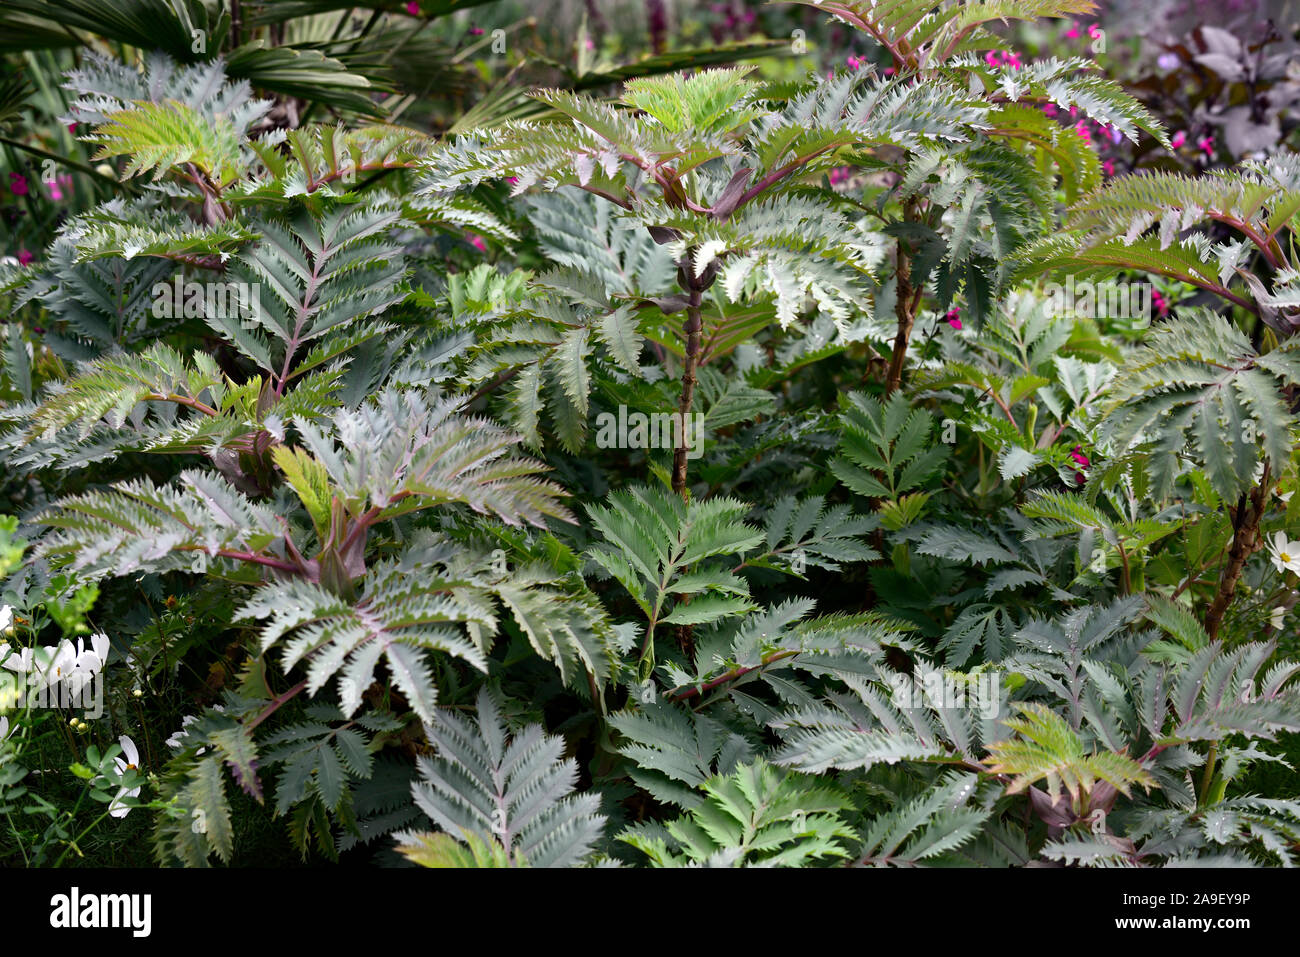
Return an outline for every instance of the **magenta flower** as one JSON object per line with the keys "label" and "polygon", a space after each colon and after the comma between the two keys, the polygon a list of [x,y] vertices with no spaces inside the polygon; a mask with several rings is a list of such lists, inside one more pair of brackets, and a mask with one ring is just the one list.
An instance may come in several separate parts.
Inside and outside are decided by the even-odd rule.
{"label": "magenta flower", "polygon": [[984,60],[989,67],[996,67],[1000,65],[1000,61],[999,54],[995,51],[987,51],[984,56]]}
{"label": "magenta flower", "polygon": [[1187,137],[1186,132],[1180,130],[1175,133],[1171,140],[1171,144],[1172,148],[1177,149],[1185,144]]}
{"label": "magenta flower", "polygon": [[1045,103],[1042,109],[1045,115],[1050,118],[1056,117],[1058,113],[1058,109],[1055,103]]}
{"label": "magenta flower", "polygon": [[1014,70],[1018,70],[1022,68],[1022,62],[1018,54],[1013,51],[1006,51],[1004,54],[1006,64],[1011,66]]}
{"label": "magenta flower", "polygon": [[957,331],[962,330],[963,326],[959,317],[960,307],[954,307],[945,314],[945,320],[950,327]]}
{"label": "magenta flower", "polygon": [[1212,135],[1208,135],[1198,141],[1197,146],[1205,153],[1207,157],[1213,158],[1214,138]]}
{"label": "magenta flower", "polygon": [[895,67],[888,67],[883,71],[883,75],[887,77],[894,75],[895,71]]}
{"label": "magenta flower", "polygon": [[21,266],[25,266],[31,263],[34,259],[34,255],[26,249],[21,249],[18,251],[17,258]]}
{"label": "magenta flower", "polygon": [[1115,176],[1115,169],[1112,160],[1104,160],[1101,164],[1104,173],[1108,176]]}
{"label": "magenta flower", "polygon": [[1076,445],[1071,451],[1070,456],[1079,467],[1079,470],[1076,470],[1074,478],[1076,482],[1081,484],[1086,481],[1086,475],[1083,470],[1088,468],[1091,464],[1089,458],[1083,454],[1080,446]]}
{"label": "magenta flower", "polygon": [[419,15],[419,4],[415,0],[411,0],[405,4],[405,10],[410,16],[414,17]]}
{"label": "magenta flower", "polygon": [[1088,128],[1086,121],[1080,120],[1075,124],[1075,129],[1079,136],[1087,143],[1091,143],[1091,134]]}
{"label": "magenta flower", "polygon": [[28,181],[24,175],[12,171],[9,175],[10,182],[9,187],[12,194],[16,196],[21,196],[28,195],[29,191]]}
{"label": "magenta flower", "polygon": [[846,63],[850,71],[856,72],[865,62],[865,58],[860,58],[854,55],[851,55],[847,57]]}
{"label": "magenta flower", "polygon": [[1099,24],[1093,23],[1088,28],[1088,36],[1093,39],[1097,39],[1100,37],[1102,32]]}
{"label": "magenta flower", "polygon": [[67,194],[72,193],[73,180],[71,174],[58,174],[56,179],[48,184],[50,198],[54,201],[58,202],[63,200]]}
{"label": "magenta flower", "polygon": [[477,27],[472,27],[469,31],[470,34],[475,36],[484,34],[484,29]]}
{"label": "magenta flower", "polygon": [[485,240],[480,236],[470,232],[467,236],[469,243],[480,252],[487,253],[487,246]]}
{"label": "magenta flower", "polygon": [[1080,37],[1081,33],[1079,25],[1076,20],[1065,34],[1066,38],[1074,39]]}
{"label": "magenta flower", "polygon": [[1159,315],[1163,317],[1168,314],[1169,307],[1167,302],[1159,290],[1153,290],[1152,296],[1154,305]]}

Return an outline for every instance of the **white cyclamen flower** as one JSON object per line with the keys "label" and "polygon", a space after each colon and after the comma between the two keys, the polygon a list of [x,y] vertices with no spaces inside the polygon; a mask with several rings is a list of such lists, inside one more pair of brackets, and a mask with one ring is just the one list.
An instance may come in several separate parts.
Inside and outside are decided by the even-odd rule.
{"label": "white cyclamen flower", "polygon": [[8,719],[6,717],[0,716],[0,741],[2,741],[8,737],[10,732],[10,727]]}
{"label": "white cyclamen flower", "polygon": [[4,605],[0,607],[0,633],[7,631],[12,625],[14,616],[12,607],[8,605]]}
{"label": "white cyclamen flower", "polygon": [[[115,757],[114,761],[118,774],[124,774],[129,770],[134,770],[138,768],[139,757],[137,749],[133,741],[127,735],[123,735],[118,739],[124,753],[124,757]],[[123,797],[137,797],[141,790],[140,786],[132,789],[121,788],[110,804],[108,813],[115,818],[125,817],[129,812],[131,808],[120,803]]]}
{"label": "white cyclamen flower", "polygon": [[1277,531],[1268,547],[1271,560],[1279,572],[1288,571],[1300,573],[1300,541],[1290,541],[1285,533]]}
{"label": "white cyclamen flower", "polygon": [[1287,610],[1285,606],[1278,605],[1271,610],[1269,622],[1271,628],[1276,631],[1281,629]]}

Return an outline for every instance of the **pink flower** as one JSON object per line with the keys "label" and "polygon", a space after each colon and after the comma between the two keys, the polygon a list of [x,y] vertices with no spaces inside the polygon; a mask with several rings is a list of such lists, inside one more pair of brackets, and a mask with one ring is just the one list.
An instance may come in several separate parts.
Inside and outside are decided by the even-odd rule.
{"label": "pink flower", "polygon": [[963,326],[959,317],[960,307],[954,307],[945,314],[945,320],[953,329],[958,331],[962,330]]}
{"label": "pink flower", "polygon": [[479,251],[485,253],[487,252],[487,247],[486,243],[482,237],[473,233],[469,233],[467,238],[470,244]]}
{"label": "pink flower", "polygon": [[34,255],[26,249],[19,249],[17,256],[20,265],[25,266],[32,262],[34,258]]}
{"label": "pink flower", "polygon": [[853,55],[847,57],[846,63],[850,71],[856,72],[864,63],[864,59]]}
{"label": "pink flower", "polygon": [[76,122],[68,123],[68,129],[71,135],[76,135],[76,126],[77,126]]}
{"label": "pink flower", "polygon": [[1167,315],[1169,307],[1167,302],[1159,290],[1152,290],[1153,302],[1159,315],[1163,317]]}
{"label": "pink flower", "polygon": [[1088,36],[1093,39],[1098,39],[1101,35],[1102,31],[1098,23],[1092,23],[1088,29]]}
{"label": "pink flower", "polygon": [[1088,128],[1086,121],[1080,120],[1075,124],[1075,129],[1079,136],[1087,143],[1091,143],[1091,134]]}
{"label": "pink flower", "polygon": [[1208,157],[1213,158],[1214,138],[1211,134],[1197,141],[1197,145]]}
{"label": "pink flower", "polygon": [[48,184],[50,197],[54,202],[62,201],[66,194],[72,193],[73,180],[71,174],[58,174],[54,180]]}
{"label": "pink flower", "polygon": [[1186,131],[1179,130],[1171,139],[1171,144],[1172,148],[1177,149],[1185,144],[1187,137]]}
{"label": "pink flower", "polygon": [[1078,114],[1078,107],[1075,105],[1071,105],[1069,108],[1069,114],[1072,119],[1076,118]]}
{"label": "pink flower", "polygon": [[9,177],[10,181],[9,188],[12,194],[16,196],[28,195],[29,191],[28,182],[25,176],[15,172],[10,172]]}
{"label": "pink flower", "polygon": [[852,172],[850,167],[845,166],[832,169],[829,175],[829,180],[832,185],[837,185],[851,178]]}
{"label": "pink flower", "polygon": [[989,67],[996,67],[1000,65],[1000,61],[998,53],[995,51],[988,51],[984,56],[984,60]]}
{"label": "pink flower", "polygon": [[1074,479],[1077,483],[1082,484],[1086,481],[1086,475],[1083,469],[1090,467],[1090,461],[1088,457],[1082,453],[1080,447],[1076,445],[1071,452],[1070,456],[1081,469],[1075,471]]}
{"label": "pink flower", "polygon": [[411,0],[405,4],[405,9],[408,14],[413,17],[418,16],[420,11],[418,2],[415,0]]}
{"label": "pink flower", "polygon": [[1072,39],[1080,37],[1081,33],[1078,22],[1076,20],[1065,34],[1065,37]]}
{"label": "pink flower", "polygon": [[1058,109],[1054,103],[1046,103],[1042,108],[1045,115],[1050,118],[1056,117],[1058,113]]}
{"label": "pink flower", "polygon": [[484,32],[483,28],[476,27],[472,27],[469,31],[470,35],[482,35]]}
{"label": "pink flower", "polygon": [[1115,169],[1112,160],[1104,160],[1101,164],[1104,173],[1108,176],[1115,176]]}
{"label": "pink flower", "polygon": [[891,67],[887,67],[883,72],[883,76],[892,76],[895,72],[895,68]]}
{"label": "pink flower", "polygon": [[1009,51],[1005,53],[1005,62],[1015,70],[1018,70],[1022,68],[1022,63],[1018,54]]}

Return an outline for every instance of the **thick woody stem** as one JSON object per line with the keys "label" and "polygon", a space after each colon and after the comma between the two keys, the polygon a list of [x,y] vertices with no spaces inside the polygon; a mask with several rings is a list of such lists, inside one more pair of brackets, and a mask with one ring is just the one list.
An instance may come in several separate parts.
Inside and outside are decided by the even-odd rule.
{"label": "thick woody stem", "polygon": [[[911,282],[912,270],[911,254],[906,246],[904,237],[900,236],[897,248],[896,289],[896,306],[897,330],[886,381],[886,395],[891,395],[900,388],[904,363],[920,297]],[[916,200],[909,200],[904,207],[904,220],[910,222],[916,219]]]}
{"label": "thick woody stem", "polygon": [[1270,464],[1266,463],[1264,472],[1258,484],[1247,496],[1243,496],[1237,508],[1234,523],[1234,532],[1226,563],[1221,573],[1216,596],[1204,619],[1205,630],[1212,640],[1216,637],[1227,609],[1235,597],[1237,583],[1246,560],[1256,550],[1259,528],[1268,499],[1270,484]]}

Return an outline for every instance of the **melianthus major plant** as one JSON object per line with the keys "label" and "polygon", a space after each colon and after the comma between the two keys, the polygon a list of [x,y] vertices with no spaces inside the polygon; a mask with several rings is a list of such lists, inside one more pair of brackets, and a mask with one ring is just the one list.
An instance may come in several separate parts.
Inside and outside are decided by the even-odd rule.
{"label": "melianthus major plant", "polygon": [[[591,609],[582,613],[581,583],[538,562],[506,579],[471,548],[430,533],[375,543],[376,530],[426,510],[465,510],[514,525],[568,517],[559,488],[540,477],[542,464],[513,453],[518,437],[486,420],[462,413],[458,399],[440,394],[420,356],[406,355],[407,373],[395,370],[414,333],[379,317],[408,295],[400,247],[389,237],[404,222],[401,204],[386,195],[359,201],[330,187],[337,180],[410,162],[393,132],[312,130],[293,133],[286,157],[246,137],[246,128],[264,108],[236,86],[202,108],[175,99],[161,105],[98,96],[104,154],[130,152],[129,173],[154,170],[158,179],[173,170],[185,184],[167,192],[200,207],[198,224],[159,229],[157,201],[110,205],[65,230],[66,258],[57,261],[75,285],[103,281],[102,262],[123,263],[135,293],[122,304],[116,334],[148,320],[140,284],[160,277],[154,268],[140,274],[131,260],[149,254],[207,269],[252,296],[237,310],[218,310],[203,296],[185,317],[228,343],[221,362],[203,348],[184,354],[158,336],[136,353],[107,350],[35,403],[6,410],[11,461],[28,467],[112,462],[130,454],[178,456],[201,463],[161,482],[145,476],[60,499],[41,519],[53,532],[37,550],[51,572],[84,581],[178,570],[216,575],[249,594],[236,617],[263,624],[262,648],[283,647],[285,669],[304,663],[310,675],[279,695],[264,681],[261,711],[255,694],[239,698],[242,712],[189,731],[190,751],[206,742],[226,757],[245,791],[260,798],[253,730],[303,688],[312,694],[337,677],[342,720],[354,716],[381,660],[408,707],[425,720],[433,719],[436,687],[429,650],[485,666],[486,645],[499,626],[497,600],[566,675],[607,672],[606,623]],[[221,761],[211,756],[188,769],[183,800],[207,822],[205,831],[177,828],[175,847],[160,837],[160,856],[202,861],[209,849],[230,857],[229,811],[219,785]],[[79,302],[69,324],[81,343],[113,327]],[[332,812],[340,809],[342,778],[316,778],[315,792]],[[458,208],[481,225],[492,217],[462,204],[422,204],[427,222]],[[220,79],[219,66],[188,70],[209,84]],[[280,811],[304,796],[280,792]],[[354,752],[345,759],[350,773],[361,774]],[[38,277],[25,294],[50,290]],[[110,71],[106,85],[127,82]],[[577,604],[558,600],[576,589]]]}
{"label": "melianthus major plant", "polygon": [[[600,308],[599,280],[615,303],[596,327],[615,361],[635,375],[638,335],[631,307],[642,302],[681,320],[680,417],[692,412],[699,365],[715,346],[721,320],[705,324],[704,296],[720,277],[726,302],[770,294],[781,326],[794,324],[806,296],[812,298],[846,344],[866,337],[865,317],[895,324],[885,390],[898,389],[918,308],[931,283],[944,310],[961,294],[978,322],[1002,287],[1009,254],[1047,228],[1054,175],[1062,172],[1070,193],[1098,182],[1096,159],[1074,138],[1056,136],[1035,106],[1043,101],[1078,110],[1130,137],[1142,128],[1161,138],[1148,113],[1107,79],[1085,73],[1086,62],[1047,60],[1019,70],[991,67],[973,53],[996,42],[982,25],[997,19],[1077,12],[1090,4],[964,4],[937,8],[928,3],[816,4],[882,42],[895,63],[886,77],[862,71],[814,79],[794,90],[766,90],[739,68],[629,82],[615,105],[556,90],[535,94],[557,117],[553,122],[517,122],[462,137],[427,160],[432,176],[423,191],[433,196],[495,176],[511,178],[514,192],[575,186],[618,206],[622,228],[642,229],[671,252],[678,291],[647,297],[634,272],[584,283],[582,303]],[[585,329],[571,329],[553,352],[564,393],[580,414],[586,409],[585,376],[576,368],[588,351]],[[815,178],[846,162],[862,165],[890,184],[864,202],[851,203]],[[678,439],[672,466],[673,489],[685,494],[689,451],[683,434]],[[535,373],[513,401],[538,405]],[[889,241],[895,244],[893,262],[883,262]]]}
{"label": "melianthus major plant", "polygon": [[[296,851],[336,858],[379,840],[424,866],[721,866],[1294,863],[1300,804],[1243,785],[1300,724],[1295,663],[1277,654],[1300,559],[1258,556],[1261,537],[1293,524],[1274,493],[1293,488],[1294,166],[1286,158],[1201,180],[1138,176],[1105,184],[1089,144],[1039,107],[1074,108],[1123,134],[1167,142],[1150,115],[1082,60],[998,63],[994,21],[1087,12],[1088,2],[942,4],[903,2],[817,4],[873,40],[891,67],[771,85],[737,68],[630,81],[613,101],[552,90],[534,94],[549,113],[436,142],[398,126],[260,128],[269,104],[226,78],[220,59],[184,68],[155,55],[137,72],[100,61],[70,78],[90,143],[148,189],[68,222],[37,269],[5,271],[2,289],[52,326],[38,350],[9,333],[0,454],[38,487],[24,520],[33,555],[6,593],[18,645],[102,606],[133,640],[107,670],[179,698],[181,663],[207,665],[186,695],[197,706],[151,761],[154,853],[160,862],[239,861],[254,822],[281,817]],[[1231,304],[1188,307],[1136,345],[1104,320],[1057,314],[1028,277],[1056,268],[1158,270]],[[703,414],[708,439],[656,450],[592,446],[591,415],[616,406],[652,413]],[[0,811],[20,807],[33,736],[0,735]],[[464,229],[492,241],[494,262],[465,262]],[[1197,229],[1204,216],[1239,234],[1226,240]],[[859,169],[854,187],[832,186],[830,170]],[[43,843],[78,846],[77,834],[49,831]],[[122,610],[156,597],[161,617]]]}

